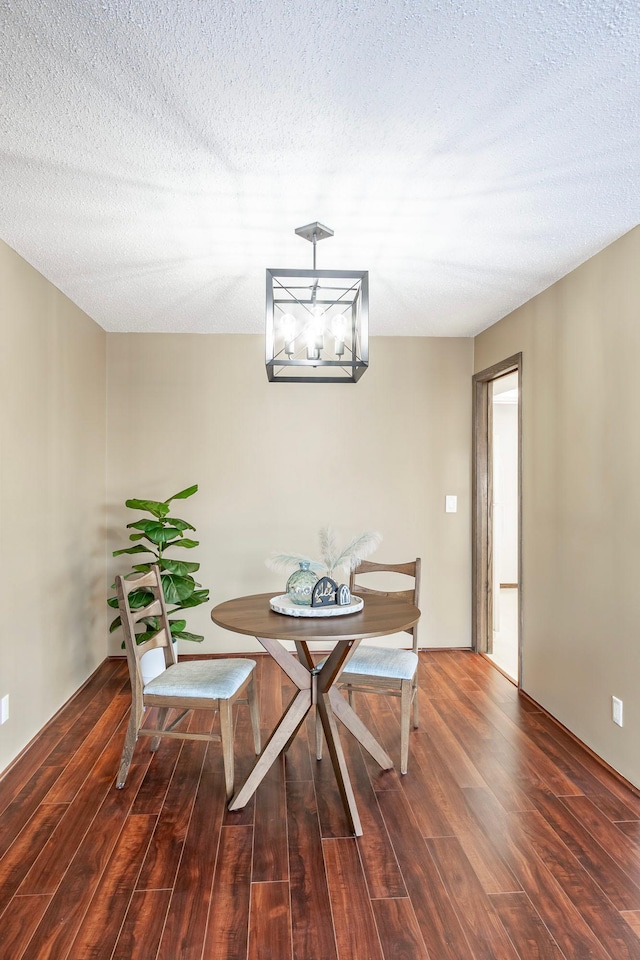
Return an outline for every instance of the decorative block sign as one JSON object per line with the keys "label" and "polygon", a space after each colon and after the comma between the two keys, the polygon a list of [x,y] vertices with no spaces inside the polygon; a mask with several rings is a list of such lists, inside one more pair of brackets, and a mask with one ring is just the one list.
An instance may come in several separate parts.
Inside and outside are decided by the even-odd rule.
{"label": "decorative block sign", "polygon": [[337,600],[338,605],[347,605],[351,603],[351,595],[349,587],[345,584],[341,584],[338,589]]}
{"label": "decorative block sign", "polygon": [[312,607],[336,605],[337,603],[338,584],[328,576],[319,579],[313,587],[311,605]]}

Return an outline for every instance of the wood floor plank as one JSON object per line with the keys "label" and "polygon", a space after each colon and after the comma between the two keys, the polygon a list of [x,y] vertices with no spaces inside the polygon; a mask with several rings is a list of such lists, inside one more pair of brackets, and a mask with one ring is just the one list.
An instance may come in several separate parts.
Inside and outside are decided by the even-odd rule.
{"label": "wood floor plank", "polygon": [[251,865],[253,838],[253,827],[245,825],[235,826],[223,826],[214,882],[215,900],[211,908],[204,947],[204,957],[219,960],[246,960],[247,954],[251,884]]}
{"label": "wood floor plank", "polygon": [[170,903],[171,890],[145,890],[132,893],[128,909],[111,960],[155,960]]}
{"label": "wood floor plank", "polygon": [[[253,868],[253,882],[288,881],[288,853],[286,829],[286,798],[285,791],[284,758],[280,757],[268,772],[255,793],[255,822]],[[269,657],[261,657],[259,662],[261,731],[263,745],[283,714],[282,691],[282,672],[277,664]]]}
{"label": "wood floor plank", "polygon": [[[635,900],[635,904],[627,903],[617,903],[612,894],[608,894],[619,909],[639,910],[638,894],[640,890],[640,844],[627,834],[623,834],[591,801],[589,797],[564,797],[562,802],[580,823],[588,834],[598,841],[597,851],[606,850],[608,856],[613,859],[630,879],[633,885],[629,893],[629,900]],[[589,844],[589,835],[583,840],[586,848]],[[603,887],[604,881],[599,881]]]}
{"label": "wood floor plank", "polygon": [[621,833],[638,843],[640,843],[640,821],[637,821],[620,821],[616,822],[616,826]]}
{"label": "wood floor plank", "polygon": [[550,759],[546,748],[530,736],[530,728],[531,714],[520,713],[517,720],[513,720],[512,711],[505,711],[505,704],[497,704],[482,690],[473,699],[473,709],[484,716],[493,725],[499,736],[495,737],[495,746],[494,755],[503,757],[505,748],[510,754],[515,747],[521,760],[522,771],[521,776],[526,776],[526,782],[544,786],[558,795],[580,794],[582,790],[565,770]]}
{"label": "wood floor plank", "polygon": [[403,899],[378,899],[372,901],[373,910],[381,942],[382,949],[385,960],[430,960],[423,941],[411,902],[407,897]]}
{"label": "wood floor plank", "polygon": [[474,956],[447,891],[424,841],[417,839],[417,826],[407,800],[401,792],[396,798],[388,792],[380,792],[378,799],[415,913],[420,930],[430,956],[434,960],[468,960]]}
{"label": "wood floor plank", "polygon": [[[489,785],[506,811],[513,811],[533,808],[527,791],[530,782],[523,777],[523,766],[518,763],[520,752],[517,748],[510,745],[497,731],[493,737],[489,738],[482,737],[475,731],[472,723],[460,724],[456,718],[455,703],[447,698],[440,698],[434,706],[441,711],[445,721],[453,724],[454,731],[475,765],[485,784]],[[540,783],[536,776],[535,783]]]}
{"label": "wood floor plank", "polygon": [[374,737],[384,748],[394,761],[395,767],[391,770],[382,770],[373,758],[365,751],[364,758],[372,785],[375,792],[386,790],[399,790],[401,776],[399,768],[400,728],[398,718],[391,708],[388,699],[378,695],[357,693],[353,697],[356,711]]}
{"label": "wood floor plank", "polygon": [[289,890],[289,882],[280,881],[253,884],[250,917],[248,960],[288,960],[292,955],[292,944]]}
{"label": "wood floor plank", "polygon": [[11,903],[11,909],[6,911],[0,919],[0,956],[5,960],[20,960],[51,900],[50,896],[26,896],[14,898]]}
{"label": "wood floor plank", "polygon": [[573,785],[574,789],[569,790],[558,788],[552,790],[558,795],[564,795],[581,794],[601,796],[604,803],[608,800],[610,806],[618,802],[620,811],[627,815],[632,814],[631,810],[612,794],[605,787],[584,765],[582,761],[586,755],[584,751],[580,752],[576,750],[570,751],[545,732],[541,714],[527,714],[524,723],[524,729],[528,738],[537,745],[546,756],[569,780]]}
{"label": "wood floor plank", "polygon": [[[285,780],[313,780],[311,750],[311,743],[315,743],[315,739],[310,740],[308,734],[308,724],[305,722],[292,743],[285,757]],[[282,704],[289,704],[295,692],[294,686],[285,677],[281,686]],[[315,718],[315,709],[309,713],[309,718]]]}
{"label": "wood floor plank", "polygon": [[95,732],[95,728],[101,720],[105,712],[112,709],[114,702],[124,697],[126,701],[130,688],[128,677],[119,670],[115,671],[97,691],[86,707],[78,714],[72,725],[68,728],[45,760],[45,764],[58,766],[67,763],[76,756],[77,752],[85,741],[88,736]]}
{"label": "wood floor plank", "polygon": [[[59,765],[50,760],[52,752],[61,741],[75,721],[87,708],[92,699],[114,673],[122,679],[126,676],[119,661],[104,661],[88,681],[32,742],[29,747],[3,775],[0,780],[0,816],[37,770],[43,765]],[[115,691],[111,691],[104,702],[108,703]]]}
{"label": "wood floor plank", "polygon": [[175,767],[173,776],[165,797],[137,884],[137,890],[172,888],[180,862],[195,800],[195,790],[199,781],[207,747],[206,741],[183,741],[180,755]]}
{"label": "wood floor plank", "polygon": [[520,960],[497,915],[490,899],[483,891],[479,881],[457,838],[431,838],[426,841],[427,847],[432,856],[456,911],[463,929],[472,947],[475,960]]}
{"label": "wood floor plank", "polygon": [[155,816],[134,816],[127,819],[103,874],[96,888],[93,898],[93,908],[90,904],[66,960],[110,960],[127,912],[141,863],[155,824]]}
{"label": "wood floor plank", "polygon": [[16,892],[35,860],[49,840],[57,825],[67,809],[66,804],[44,804],[37,809],[28,823],[0,861],[0,916]]}
{"label": "wood floor plank", "polygon": [[339,960],[384,960],[371,903],[369,899],[355,838],[322,840],[333,913]]}
{"label": "wood floor plank", "polygon": [[158,749],[153,755],[143,781],[134,801],[132,809],[132,815],[159,815],[162,809],[184,741],[166,738],[160,742]]}
{"label": "wood floor plank", "polygon": [[563,746],[567,753],[574,756],[587,771],[592,774],[595,782],[593,789],[585,789],[584,793],[588,795],[592,792],[600,792],[602,788],[619,798],[627,806],[634,811],[635,816],[640,818],[640,794],[634,793],[629,789],[591,753],[585,749],[566,731],[550,717],[541,711],[534,715],[536,723],[546,733],[550,740],[558,743]]}
{"label": "wood floor plank", "polygon": [[[428,766],[432,796],[437,794],[440,807],[445,813],[449,829],[443,836],[457,836],[486,893],[507,892],[519,889],[519,885],[501,856],[494,842],[478,830],[468,808],[464,789],[460,788],[449,770],[445,750],[440,754],[439,744],[422,732],[415,744],[414,751],[422,769]],[[413,810],[421,828],[423,819],[424,798],[413,801]],[[429,745],[428,756],[423,756],[423,742]]]}
{"label": "wood floor plank", "polygon": [[460,789],[440,757],[433,742],[422,730],[420,737],[414,740],[409,773],[400,780],[400,788],[405,795],[414,813],[421,836],[453,836],[455,831],[449,818],[456,805],[456,795]]}
{"label": "wood floor plank", "polygon": [[635,932],[640,939],[640,911],[623,911],[621,914],[623,918],[631,927]]}
{"label": "wood floor plank", "polygon": [[[319,819],[322,837],[328,839],[347,838],[352,836],[352,832],[346,818],[335,775],[328,752],[325,745],[322,761],[313,760],[312,765]],[[343,731],[338,732],[342,743]]]}
{"label": "wood floor plank", "polygon": [[591,801],[611,822],[628,821],[634,821],[640,824],[640,819],[628,805],[622,802],[618,797],[613,795],[608,791],[592,791],[590,790],[585,792]]}
{"label": "wood floor plank", "polygon": [[[431,741],[437,740],[440,754],[446,754],[448,768],[459,787],[480,787],[485,786],[485,782],[475,765],[455,735],[442,712],[442,704],[449,701],[427,701],[421,710],[423,725],[428,730]],[[461,725],[462,719],[457,709],[457,702],[454,706],[454,715],[456,726]]]}
{"label": "wood floor plank", "polygon": [[331,910],[315,796],[313,781],[290,781],[287,785],[287,804],[293,956],[299,960],[308,957],[318,960],[337,960],[336,946],[332,923]]}
{"label": "wood floor plank", "polygon": [[226,802],[222,756],[217,744],[208,744],[205,758],[179,867],[173,886],[173,893],[158,953],[158,960],[201,960],[212,895],[212,888],[224,811]]}
{"label": "wood floor plank", "polygon": [[358,847],[368,889],[371,899],[388,898],[403,898],[407,895],[405,886],[373,788],[367,772],[362,750],[353,736],[345,731],[342,738],[346,760],[357,806],[359,811],[363,832],[358,841]]}
{"label": "wood floor plank", "polygon": [[4,856],[31,818],[40,805],[54,783],[61,774],[64,768],[58,767],[40,767],[31,777],[14,799],[5,809],[0,820],[0,857]]}
{"label": "wood floor plank", "polygon": [[117,729],[130,706],[130,695],[128,691],[124,693],[118,693],[102,713],[75,751],[66,765],[62,774],[54,783],[45,800],[50,803],[68,803],[73,800],[92,767],[97,761],[104,748]]}
{"label": "wood floor plank", "polygon": [[437,680],[437,699],[443,697],[456,700],[462,693],[466,692],[473,695],[479,688],[477,682],[463,671],[458,670],[453,677],[447,667],[446,658],[431,653],[425,655],[426,664],[431,677]]}
{"label": "wood floor plank", "polygon": [[[587,872],[603,890],[617,909],[640,910],[640,859],[637,855],[634,863],[630,841],[593,806],[587,798],[574,797],[558,799],[546,792],[540,792],[536,798],[537,809]],[[590,833],[587,824],[590,810],[602,820],[604,844],[594,843],[594,833]],[[595,836],[598,832],[598,825],[595,826]]]}
{"label": "wood floor plank", "polygon": [[[563,848],[570,861],[563,855],[561,842],[557,836],[552,858],[541,859],[523,826],[524,817],[535,821],[533,826],[543,827],[543,821],[538,811],[506,814],[487,791],[472,789],[466,791],[469,804],[476,814],[479,829],[494,835],[502,835],[503,852],[509,866],[553,937],[568,960],[612,960],[611,956],[600,943],[587,919],[582,902],[574,903],[562,881],[575,885],[572,889],[580,898],[580,889],[588,888],[590,878],[568,850]],[[559,879],[554,874],[554,867],[565,868]]]}
{"label": "wood floor plank", "polygon": [[603,946],[615,960],[636,960],[640,953],[640,941],[631,931],[602,889],[582,867],[577,867],[577,862],[546,820],[539,812],[527,813],[514,816],[514,834],[527,839],[535,852],[572,902]]}
{"label": "wood floor plank", "polygon": [[564,955],[543,923],[526,893],[514,893],[493,895],[491,899],[495,909],[520,958],[524,960],[531,958],[538,960],[564,960]]}
{"label": "wood floor plank", "polygon": [[132,796],[113,788],[104,799],[57,886],[45,913],[24,955],[24,960],[62,960],[66,957],[126,821],[135,792],[144,775],[146,760],[143,764],[139,759],[130,766],[129,779],[132,789]]}
{"label": "wood floor plank", "polygon": [[489,660],[482,656],[478,656],[471,651],[443,651],[444,657],[438,657],[444,670],[448,672],[455,680],[454,663],[456,671],[462,669],[474,679],[479,689],[481,689],[499,705],[505,705],[517,703],[520,699],[517,686],[513,681],[498,670],[494,666]]}
{"label": "wood floor plank", "polygon": [[[126,724],[123,720],[118,736],[113,737],[94,766],[89,776],[61,819],[52,837],[52,843],[47,845],[36,860],[19,889],[18,894],[49,894],[54,893],[107,796],[114,786]],[[126,792],[120,791],[131,802],[136,791],[127,783]],[[138,760],[136,770],[141,772],[141,766]]]}

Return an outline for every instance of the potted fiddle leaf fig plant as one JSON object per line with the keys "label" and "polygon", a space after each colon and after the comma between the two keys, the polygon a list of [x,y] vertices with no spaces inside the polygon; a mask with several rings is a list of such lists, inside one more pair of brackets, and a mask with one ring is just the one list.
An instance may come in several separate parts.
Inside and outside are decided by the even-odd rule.
{"label": "potted fiddle leaf fig plant", "polygon": [[[136,544],[114,551],[112,556],[150,554],[150,559],[132,565],[130,574],[146,572],[156,563],[160,568],[163,591],[167,606],[172,637],[175,642],[179,639],[200,642],[204,637],[186,630],[186,621],[183,617],[171,618],[172,614],[197,606],[209,600],[209,590],[196,581],[192,575],[201,567],[199,563],[166,556],[167,550],[178,548],[187,551],[198,546],[200,542],[184,535],[186,531],[196,531],[191,523],[170,515],[172,501],[186,499],[196,493],[198,489],[197,483],[181,491],[164,501],[157,501],[145,499],[129,499],[124,502],[128,508],[150,514],[150,518],[137,519],[127,524],[127,528],[133,531],[128,538]],[[153,597],[149,591],[141,589],[128,594],[131,610],[139,609],[150,603]],[[141,643],[153,636],[158,627],[157,617],[147,617],[142,620],[143,631],[136,635],[137,642]],[[122,626],[119,614],[110,624],[110,634]],[[118,606],[117,596],[108,597],[108,605],[117,610]],[[143,658],[143,662],[153,654],[163,655],[160,649],[149,651]]]}

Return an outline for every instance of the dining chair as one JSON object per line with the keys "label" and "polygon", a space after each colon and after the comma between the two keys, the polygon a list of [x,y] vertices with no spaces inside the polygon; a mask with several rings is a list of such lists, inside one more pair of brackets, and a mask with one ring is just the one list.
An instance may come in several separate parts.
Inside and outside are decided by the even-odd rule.
{"label": "dining chair", "polygon": [[[152,736],[151,750],[156,751],[161,737],[212,741],[221,739],[227,799],[233,795],[234,763],[232,708],[234,704],[245,703],[249,705],[255,750],[258,755],[261,749],[259,716],[254,675],[255,660],[240,658],[209,659],[177,662],[171,635],[159,566],[153,565],[149,572],[128,578],[116,576],[116,588],[127,656],[132,692],[131,713],[116,783],[118,790],[124,787],[138,736]],[[220,734],[193,733],[174,729],[190,710],[218,711],[220,716]],[[151,681],[143,684],[140,659],[148,651],[159,647],[163,649],[166,668]],[[145,605],[132,610],[129,598],[132,591],[148,591],[149,597]],[[158,724],[142,727],[146,707],[158,707]],[[135,624],[142,624],[145,630],[143,643],[137,641]],[[171,723],[165,726],[169,709],[176,709],[181,712]]]}
{"label": "dining chair", "polygon": [[[400,769],[402,774],[407,774],[411,715],[413,711],[413,726],[417,729],[419,720],[417,670],[418,666],[418,624],[405,631],[412,636],[411,649],[400,649],[374,645],[361,642],[338,680],[338,687],[347,690],[349,702],[353,708],[353,692],[360,692],[399,697],[401,702],[401,720]],[[366,605],[367,593],[387,596],[419,606],[421,559],[404,563],[388,564],[362,560],[351,574],[350,587],[352,594],[363,597]],[[397,574],[413,578],[413,588],[392,591],[376,589],[356,582],[356,578],[365,574]],[[322,753],[322,727],[316,720],[316,755],[320,760]]]}

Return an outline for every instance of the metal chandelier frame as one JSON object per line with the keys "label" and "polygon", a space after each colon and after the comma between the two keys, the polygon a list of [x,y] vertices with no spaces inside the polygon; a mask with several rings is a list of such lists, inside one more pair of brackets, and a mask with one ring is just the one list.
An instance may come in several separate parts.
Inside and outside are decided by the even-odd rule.
{"label": "metal chandelier frame", "polygon": [[368,331],[368,272],[351,270],[316,270],[316,245],[319,240],[334,236],[331,229],[316,222],[296,229],[296,234],[313,243],[313,266],[311,270],[267,268],[266,275],[265,361],[269,381],[293,383],[356,383],[367,369],[369,360]]}

